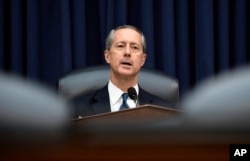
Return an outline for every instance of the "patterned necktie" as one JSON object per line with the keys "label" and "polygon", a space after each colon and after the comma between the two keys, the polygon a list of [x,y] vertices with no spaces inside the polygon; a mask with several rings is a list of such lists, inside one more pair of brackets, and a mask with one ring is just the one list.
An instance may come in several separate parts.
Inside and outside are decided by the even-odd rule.
{"label": "patterned necktie", "polygon": [[122,103],[120,107],[120,111],[121,110],[129,108],[128,103],[127,105],[128,93],[123,93],[122,96],[122,100],[123,98]]}

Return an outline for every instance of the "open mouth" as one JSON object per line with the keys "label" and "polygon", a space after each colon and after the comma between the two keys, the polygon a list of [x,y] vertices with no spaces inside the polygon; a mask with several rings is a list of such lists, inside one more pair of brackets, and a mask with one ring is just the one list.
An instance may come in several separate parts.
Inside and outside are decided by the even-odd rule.
{"label": "open mouth", "polygon": [[129,66],[133,65],[131,63],[127,62],[123,62],[120,64],[124,65]]}

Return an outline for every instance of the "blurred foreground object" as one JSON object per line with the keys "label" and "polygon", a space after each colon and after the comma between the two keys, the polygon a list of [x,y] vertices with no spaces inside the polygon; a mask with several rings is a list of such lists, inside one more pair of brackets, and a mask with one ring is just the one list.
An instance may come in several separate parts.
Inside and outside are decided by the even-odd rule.
{"label": "blurred foreground object", "polygon": [[[11,159],[16,160],[17,158],[24,159],[33,155],[35,150],[39,151],[57,142],[62,141],[70,124],[70,117],[71,113],[70,108],[64,99],[51,89],[45,86],[33,81],[22,78],[22,77],[5,73],[0,73],[0,148],[1,150],[0,159],[7,160]],[[9,155],[10,152],[13,155]],[[24,152],[26,149],[27,153]]]}
{"label": "blurred foreground object", "polygon": [[208,79],[200,84],[191,92],[183,99],[182,105],[185,109],[184,110],[186,113],[184,122],[192,126],[196,127],[213,128],[217,128],[248,130],[250,129],[250,70],[250,66],[246,66],[222,73],[215,77]]}
{"label": "blurred foreground object", "polygon": [[[145,161],[152,160],[156,161],[169,160],[181,161],[186,160],[198,161],[202,160],[217,161],[229,161],[229,144],[250,144],[250,112],[249,86],[250,80],[249,67],[243,67],[219,75],[215,78],[211,78],[193,89],[183,100],[182,105],[183,112],[178,115],[174,115],[170,117],[159,117],[145,121],[137,117],[131,122],[122,120],[105,123],[100,121],[100,123],[83,122],[85,119],[73,121],[71,127],[68,137],[48,146],[38,143],[36,139],[28,138],[28,140],[34,140],[36,148],[32,148],[10,150],[11,146],[6,151],[6,146],[2,144],[1,160],[95,160],[106,160],[111,161],[122,160]],[[65,106],[64,102],[52,106],[42,101],[41,107],[39,101],[32,98],[37,95],[33,94],[34,96],[29,96],[33,106],[38,112],[31,113],[31,116],[22,112],[28,110],[19,110],[15,113],[12,112],[16,110],[9,111],[10,118],[19,122],[15,117],[18,112],[31,120],[35,120],[39,116],[47,119],[38,119],[46,122],[24,124],[27,130],[26,132],[22,127],[20,131],[28,133],[40,129],[46,131],[45,135],[40,134],[36,136],[44,137],[49,136],[47,132],[51,131],[55,134],[65,134],[63,131],[65,123],[67,124],[67,111],[63,110]],[[55,118],[52,108],[56,111],[57,107],[65,112],[63,112]],[[45,98],[56,98],[45,92]],[[54,124],[48,126],[51,119]],[[22,87],[28,88],[22,83]],[[39,97],[43,92],[39,91]],[[53,140],[56,137],[48,137]],[[47,115],[41,114],[46,111]],[[19,124],[13,123],[14,127]],[[17,106],[7,106],[12,108]],[[25,98],[19,96],[16,98]],[[28,107],[24,104],[25,109]],[[3,125],[10,125],[6,123]],[[22,105],[17,103],[16,105]]]}

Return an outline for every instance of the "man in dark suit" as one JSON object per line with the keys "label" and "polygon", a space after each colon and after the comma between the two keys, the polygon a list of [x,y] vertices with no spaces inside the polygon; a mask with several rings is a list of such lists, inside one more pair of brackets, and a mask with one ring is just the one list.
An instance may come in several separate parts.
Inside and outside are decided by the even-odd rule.
{"label": "man in dark suit", "polygon": [[[164,100],[150,94],[142,89],[138,84],[138,74],[141,68],[144,64],[147,56],[145,53],[146,49],[146,42],[145,37],[140,30],[133,26],[128,25],[124,25],[116,28],[112,30],[107,37],[106,42],[106,48],[104,52],[104,56],[106,61],[110,67],[110,77],[109,81],[105,87],[91,94],[87,95],[81,95],[76,98],[72,101],[74,105],[75,109],[75,118],[80,117],[104,113],[117,111],[130,108],[135,108],[139,103],[140,105],[147,104],[152,104],[162,106],[173,107],[170,103]],[[128,89],[132,86],[138,99],[128,96]]]}

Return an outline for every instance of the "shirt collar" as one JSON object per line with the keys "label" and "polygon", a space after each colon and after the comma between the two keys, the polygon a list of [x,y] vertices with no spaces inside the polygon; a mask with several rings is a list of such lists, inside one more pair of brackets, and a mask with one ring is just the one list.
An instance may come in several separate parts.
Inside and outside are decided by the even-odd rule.
{"label": "shirt collar", "polygon": [[[116,86],[113,84],[111,80],[109,80],[108,86],[108,90],[110,98],[111,103],[114,104],[121,98],[121,96],[124,92]],[[138,96],[139,93],[139,88],[137,83],[134,87]]]}

